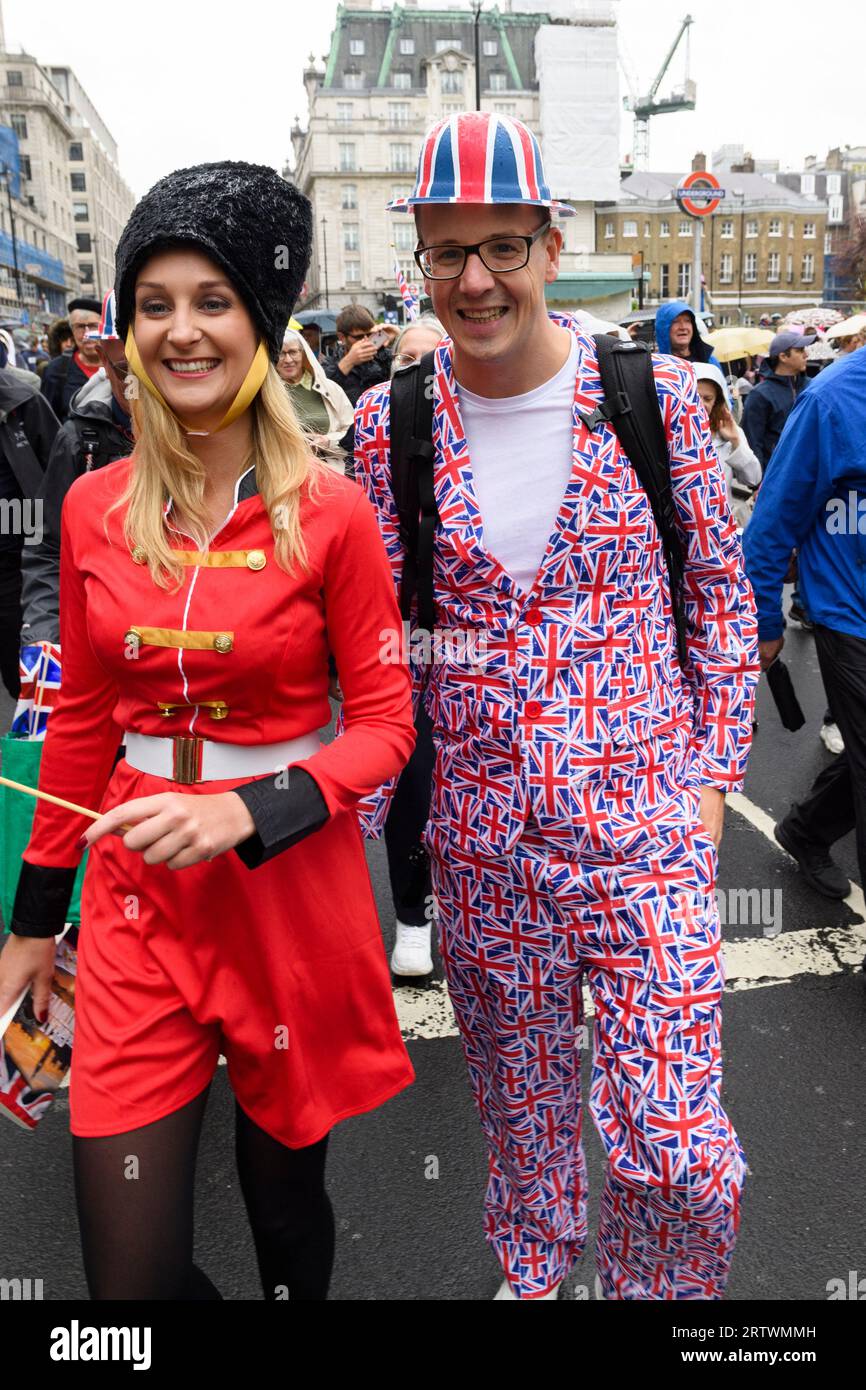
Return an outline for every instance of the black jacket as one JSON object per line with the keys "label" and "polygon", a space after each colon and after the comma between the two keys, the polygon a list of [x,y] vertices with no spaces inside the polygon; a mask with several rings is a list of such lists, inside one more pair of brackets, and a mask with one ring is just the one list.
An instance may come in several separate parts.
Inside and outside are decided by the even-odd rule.
{"label": "black jacket", "polygon": [[809,380],[804,375],[792,376],[779,376],[771,370],[763,375],[747,397],[742,418],[742,427],[765,472],[796,399]]}
{"label": "black jacket", "polygon": [[42,391],[61,423],[65,422],[68,417],[72,399],[90,379],[81,370],[75,361],[73,352],[64,352],[46,365],[42,374]]}
{"label": "black jacket", "polygon": [[[39,496],[50,451],[59,427],[57,418],[38,388],[11,371],[0,369],[0,493],[5,499],[19,498],[32,503]],[[24,535],[2,536],[4,550],[33,549],[24,543]]]}
{"label": "black jacket", "polygon": [[390,379],[392,354],[389,349],[382,347],[371,360],[354,367],[346,376],[341,372],[338,364],[344,353],[340,352],[340,357],[327,360],[324,364],[325,374],[341,387],[354,407],[360,395],[372,386],[380,384]]}
{"label": "black jacket", "polygon": [[101,370],[72,399],[69,418],[56,435],[45,472],[40,495],[42,502],[42,539],[39,545],[26,548],[22,564],[22,645],[40,641],[59,642],[59,577],[61,508],[70,486],[83,472],[104,466],[131,453],[133,446],[131,435],[123,429],[113,408],[111,386]]}

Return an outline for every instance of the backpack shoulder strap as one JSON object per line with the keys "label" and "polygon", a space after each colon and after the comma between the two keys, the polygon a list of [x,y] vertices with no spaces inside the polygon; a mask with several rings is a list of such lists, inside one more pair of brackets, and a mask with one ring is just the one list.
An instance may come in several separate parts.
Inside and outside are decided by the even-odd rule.
{"label": "backpack shoulder strap", "polygon": [[78,431],[79,458],[83,466],[83,471],[91,471],[100,467],[102,461],[101,457],[103,440],[100,431],[91,424],[82,424]]}
{"label": "backpack shoulder strap", "polygon": [[595,336],[604,402],[585,422],[591,430],[604,420],[612,424],[647,496],[659,531],[669,575],[679,662],[684,667],[688,659],[683,598],[684,562],[674,502],[667,442],[658,399],[650,352],[645,345],[600,334]]}
{"label": "backpack shoulder strap", "polygon": [[391,485],[398,513],[400,536],[404,557],[400,596],[401,616],[408,621],[413,595],[418,594],[418,626],[431,632],[435,622],[435,607],[433,597],[433,541],[438,517],[433,488],[433,446],[432,441],[434,352],[429,352],[418,361],[395,373],[391,383],[390,408],[390,451]]}

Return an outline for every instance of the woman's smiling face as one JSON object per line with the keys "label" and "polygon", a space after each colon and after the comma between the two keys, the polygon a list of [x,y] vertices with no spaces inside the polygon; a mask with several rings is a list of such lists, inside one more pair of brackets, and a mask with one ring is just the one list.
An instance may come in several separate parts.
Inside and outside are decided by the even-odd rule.
{"label": "woman's smiling face", "polygon": [[240,296],[219,266],[194,247],[179,246],[154,255],[142,266],[136,280],[133,328],[136,345],[146,372],[177,416],[202,428],[212,427],[224,417],[246,376],[257,347],[259,334]]}

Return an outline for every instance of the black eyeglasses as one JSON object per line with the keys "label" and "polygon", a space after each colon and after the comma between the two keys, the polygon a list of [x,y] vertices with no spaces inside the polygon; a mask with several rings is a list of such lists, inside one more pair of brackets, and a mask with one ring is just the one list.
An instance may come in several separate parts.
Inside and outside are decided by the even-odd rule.
{"label": "black eyeglasses", "polygon": [[551,223],[547,221],[531,235],[516,235],[491,238],[476,244],[463,246],[448,244],[430,246],[415,251],[414,258],[423,275],[430,279],[443,279],[457,278],[463,273],[469,255],[477,254],[485,268],[494,273],[507,273],[523,268],[528,262],[532,245],[550,229]]}

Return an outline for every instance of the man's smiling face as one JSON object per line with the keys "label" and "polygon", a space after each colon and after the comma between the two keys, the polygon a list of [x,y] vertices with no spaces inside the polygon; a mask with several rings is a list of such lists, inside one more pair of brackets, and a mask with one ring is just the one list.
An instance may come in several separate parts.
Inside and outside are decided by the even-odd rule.
{"label": "man's smiling face", "polygon": [[[459,358],[474,365],[501,363],[532,351],[532,335],[548,322],[544,291],[545,284],[556,279],[562,238],[559,229],[553,226],[532,245],[526,267],[506,273],[492,273],[475,254],[468,257],[461,276],[445,280],[425,279],[425,286],[435,312],[453,340]],[[548,210],[531,205],[431,204],[416,208],[416,221],[420,246],[475,244],[499,236],[530,235],[548,220]]]}

